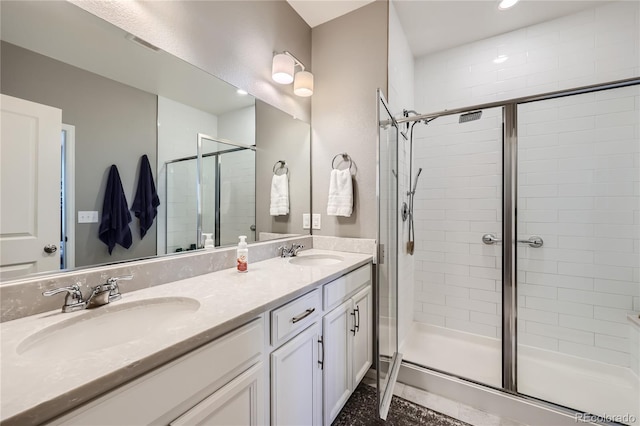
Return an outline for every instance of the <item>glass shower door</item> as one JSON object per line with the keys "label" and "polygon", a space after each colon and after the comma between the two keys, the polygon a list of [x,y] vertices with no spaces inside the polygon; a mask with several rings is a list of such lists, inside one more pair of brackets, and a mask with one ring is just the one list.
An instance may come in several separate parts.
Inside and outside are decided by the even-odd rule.
{"label": "glass shower door", "polygon": [[426,125],[419,123],[414,128],[413,151],[413,173],[422,168],[420,180],[415,190],[415,252],[411,260],[414,264],[415,285],[413,322],[403,348],[403,360],[418,365],[498,388],[503,384],[502,352],[503,338],[502,316],[504,291],[502,278],[503,226],[502,214],[503,108],[497,107],[437,117]]}
{"label": "glass shower door", "polygon": [[378,91],[379,98],[378,109],[378,233],[379,246],[377,263],[376,292],[378,326],[377,331],[377,343],[378,347],[376,364],[379,411],[380,418],[386,419],[402,357],[398,352],[398,186],[398,127],[388,109],[382,93]]}
{"label": "glass shower door", "polygon": [[518,106],[517,240],[518,338],[517,352],[518,392],[622,424],[640,424],[640,390],[638,352],[640,297],[640,86],[636,85],[522,104]]}

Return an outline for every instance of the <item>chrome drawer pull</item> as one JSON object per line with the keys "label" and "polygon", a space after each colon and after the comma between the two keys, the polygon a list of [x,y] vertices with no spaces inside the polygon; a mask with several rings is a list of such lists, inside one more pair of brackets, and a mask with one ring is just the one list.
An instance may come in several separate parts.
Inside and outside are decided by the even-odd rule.
{"label": "chrome drawer pull", "polygon": [[312,309],[308,309],[303,313],[299,315],[292,318],[292,321],[294,324],[298,322],[312,314],[315,310],[315,308],[310,308]]}

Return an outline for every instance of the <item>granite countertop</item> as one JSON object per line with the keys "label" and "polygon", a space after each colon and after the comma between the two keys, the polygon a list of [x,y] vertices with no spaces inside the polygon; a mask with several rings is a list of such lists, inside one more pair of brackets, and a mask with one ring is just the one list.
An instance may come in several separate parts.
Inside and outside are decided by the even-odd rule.
{"label": "granite countertop", "polygon": [[[63,314],[58,310],[30,316],[0,324],[1,350],[0,354],[1,386],[0,417],[3,425],[20,424],[36,424],[46,421],[153,369],[177,358],[249,321],[257,316],[371,261],[371,255],[312,249],[300,252],[300,257],[312,254],[338,254],[345,260],[333,265],[311,267],[291,264],[287,258],[276,258],[249,264],[249,273],[239,273],[233,268],[123,294],[122,299],[97,309]],[[195,299],[200,305],[196,311],[180,318],[176,323],[120,345],[62,356],[35,351],[19,354],[19,346],[25,339],[41,330],[82,315],[96,315],[101,310],[118,309],[122,304],[169,297]]]}

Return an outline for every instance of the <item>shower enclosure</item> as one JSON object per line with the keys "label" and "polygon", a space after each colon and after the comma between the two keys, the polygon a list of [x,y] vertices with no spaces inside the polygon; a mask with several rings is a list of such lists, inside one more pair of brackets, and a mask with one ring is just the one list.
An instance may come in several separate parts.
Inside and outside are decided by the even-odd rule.
{"label": "shower enclosure", "polygon": [[[419,121],[413,130],[411,169],[423,169],[419,184],[412,197],[415,240],[413,257],[403,242],[410,238],[401,225],[391,225],[389,229],[398,231],[395,256],[404,259],[395,283],[400,301],[407,292],[413,295],[412,315],[398,320],[397,333],[404,337],[397,343],[404,364],[501,391],[575,415],[626,424],[640,424],[640,363],[639,359],[640,309],[640,80],[634,79],[497,103],[395,119],[400,127]],[[410,174],[401,166],[390,174],[402,177],[400,194],[411,194]],[[396,204],[392,206],[399,213],[403,207]]]}
{"label": "shower enclosure", "polygon": [[221,140],[202,134],[198,134],[198,155],[167,162],[167,253],[204,247],[203,234],[211,234],[215,247],[237,243],[239,235],[246,235],[248,242],[255,241],[255,148],[225,140]]}

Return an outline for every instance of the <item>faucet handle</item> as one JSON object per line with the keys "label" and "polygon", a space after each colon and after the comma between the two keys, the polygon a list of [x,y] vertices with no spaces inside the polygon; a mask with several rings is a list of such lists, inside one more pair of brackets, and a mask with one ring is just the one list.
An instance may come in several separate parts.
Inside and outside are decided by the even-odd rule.
{"label": "faucet handle", "polygon": [[111,287],[109,293],[108,302],[115,301],[121,299],[121,294],[119,290],[118,281],[133,280],[133,275],[125,275],[127,276],[115,277],[111,277],[107,279],[107,284]]}
{"label": "faucet handle", "polygon": [[133,279],[133,275],[124,275],[126,276],[115,277],[111,277],[107,279],[107,284],[116,284],[116,286],[119,281],[131,280]]}
{"label": "faucet handle", "polygon": [[72,286],[63,287],[43,292],[42,294],[45,296],[51,296],[59,293],[66,292],[65,303],[62,308],[62,312],[70,312],[83,309],[86,307],[86,303],[84,302],[82,293],[81,293],[79,285],[76,284]]}

